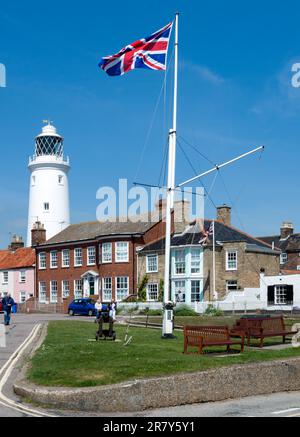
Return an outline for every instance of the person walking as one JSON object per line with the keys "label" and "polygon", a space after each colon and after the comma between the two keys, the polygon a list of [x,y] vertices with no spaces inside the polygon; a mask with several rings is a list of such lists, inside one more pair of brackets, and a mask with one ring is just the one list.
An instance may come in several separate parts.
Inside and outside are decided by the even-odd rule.
{"label": "person walking", "polygon": [[109,307],[109,317],[114,321],[116,321],[116,316],[117,306],[115,301],[113,300],[112,300]]}
{"label": "person walking", "polygon": [[13,299],[9,293],[2,299],[2,303],[4,314],[4,325],[8,326],[9,325],[10,325],[11,314],[13,305],[15,305],[15,303]]}

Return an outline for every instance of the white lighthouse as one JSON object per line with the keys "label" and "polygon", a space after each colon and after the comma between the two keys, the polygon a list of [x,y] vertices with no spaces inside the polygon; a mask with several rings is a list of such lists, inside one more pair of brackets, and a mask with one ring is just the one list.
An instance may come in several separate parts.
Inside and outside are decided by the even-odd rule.
{"label": "white lighthouse", "polygon": [[70,169],[69,158],[64,157],[63,146],[63,137],[58,134],[56,128],[52,125],[50,121],[46,121],[47,125],[42,129],[42,133],[36,137],[35,144],[35,154],[29,159],[30,181],[29,206],[28,221],[27,246],[31,246],[31,231],[35,222],[39,221],[43,224],[46,230],[46,238],[49,239],[63,230],[70,224],[69,196],[68,173]]}

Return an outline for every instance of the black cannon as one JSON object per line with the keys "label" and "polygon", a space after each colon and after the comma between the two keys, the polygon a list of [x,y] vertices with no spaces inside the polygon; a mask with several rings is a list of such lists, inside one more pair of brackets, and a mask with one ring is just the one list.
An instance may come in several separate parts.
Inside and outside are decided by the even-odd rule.
{"label": "black cannon", "polygon": [[[97,316],[96,322],[98,323],[98,329],[95,336],[96,340],[97,341],[101,339],[101,340],[105,340],[109,339],[113,341],[117,340],[116,339],[116,333],[113,328],[114,326],[114,321],[112,316],[110,316],[110,310],[109,306],[105,305],[102,305],[102,309],[98,311]],[[104,324],[108,324],[108,329],[103,327]]]}

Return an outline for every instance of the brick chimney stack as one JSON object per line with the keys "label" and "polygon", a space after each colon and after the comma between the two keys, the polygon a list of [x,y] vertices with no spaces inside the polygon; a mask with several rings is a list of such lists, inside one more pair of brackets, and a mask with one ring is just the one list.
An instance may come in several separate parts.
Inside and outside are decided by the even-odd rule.
{"label": "brick chimney stack", "polygon": [[24,247],[24,243],[22,237],[17,235],[13,235],[12,240],[8,248],[10,250],[15,251],[20,248],[22,248]]}
{"label": "brick chimney stack", "polygon": [[229,205],[224,204],[224,205],[217,208],[217,220],[223,223],[228,226],[231,226],[231,207],[227,206]]}
{"label": "brick chimney stack", "polygon": [[34,223],[33,228],[31,231],[31,241],[32,247],[37,246],[38,246],[45,243],[46,241],[46,231],[43,224],[40,222],[38,221]]}
{"label": "brick chimney stack", "polygon": [[294,229],[293,224],[289,222],[283,222],[282,226],[280,230],[281,240],[287,239],[289,236],[293,235]]}
{"label": "brick chimney stack", "polygon": [[186,200],[181,200],[179,201],[175,201],[174,204],[174,230],[175,234],[182,234],[190,223],[190,202]]}

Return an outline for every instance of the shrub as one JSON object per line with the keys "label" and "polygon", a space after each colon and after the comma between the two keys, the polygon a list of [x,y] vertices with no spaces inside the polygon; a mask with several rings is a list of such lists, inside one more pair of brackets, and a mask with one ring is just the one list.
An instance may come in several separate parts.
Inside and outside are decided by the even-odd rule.
{"label": "shrub", "polygon": [[223,316],[223,311],[218,308],[216,308],[213,304],[209,304],[205,312],[204,311],[204,315],[209,316],[219,317]]}
{"label": "shrub", "polygon": [[163,302],[164,285],[164,280],[162,279],[160,279],[159,290],[158,300],[159,302]]}
{"label": "shrub", "polygon": [[174,311],[175,315],[178,316],[197,316],[198,314],[191,308],[187,305],[181,305],[177,307],[176,307]]}
{"label": "shrub", "polygon": [[145,274],[141,281],[138,287],[138,300],[144,302],[147,300],[147,296],[146,287],[149,280],[149,277],[146,275]]}
{"label": "shrub", "polygon": [[149,309],[147,313],[145,314],[148,314],[150,316],[161,316],[162,314],[162,310],[156,309]]}

